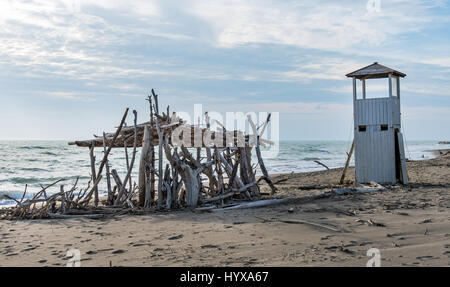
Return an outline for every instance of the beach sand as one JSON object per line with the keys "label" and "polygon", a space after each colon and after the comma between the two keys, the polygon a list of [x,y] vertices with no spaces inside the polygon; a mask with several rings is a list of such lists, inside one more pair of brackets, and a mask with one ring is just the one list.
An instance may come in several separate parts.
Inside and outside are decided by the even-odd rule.
{"label": "beach sand", "polygon": [[[88,219],[0,221],[0,266],[65,266],[67,262],[67,251],[71,248],[80,249],[82,266],[365,266],[368,260],[367,251],[372,247],[380,250],[381,266],[450,266],[450,154],[434,159],[407,163],[411,185],[378,192],[343,195],[301,203],[289,204],[260,208],[201,213],[186,210],[145,215],[126,215],[94,220]],[[307,184],[332,184],[338,181],[342,168],[325,171],[274,176],[273,180],[288,179],[277,184],[279,197],[317,194],[327,190],[300,191],[297,187]],[[349,169],[350,180],[355,170]],[[300,220],[308,222],[302,224],[294,223]]]}

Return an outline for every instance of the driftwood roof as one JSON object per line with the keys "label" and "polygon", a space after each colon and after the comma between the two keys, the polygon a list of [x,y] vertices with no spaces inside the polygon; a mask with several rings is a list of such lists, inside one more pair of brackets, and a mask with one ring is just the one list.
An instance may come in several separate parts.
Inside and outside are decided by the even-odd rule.
{"label": "driftwood roof", "polygon": [[[168,135],[168,140],[172,145],[171,133],[178,127],[182,126],[186,129],[190,129],[191,141],[192,145],[195,142],[194,137],[201,134],[202,138],[206,132],[211,133],[211,137],[213,140],[218,136],[218,132],[192,125],[186,125],[181,119],[177,118],[175,120],[173,117],[170,124],[165,124],[166,120],[160,119],[160,127],[164,133],[164,139]],[[106,146],[110,146],[112,142],[112,148],[123,148],[125,145],[129,147],[134,145],[134,126],[125,126],[120,131],[116,139],[114,140],[115,133],[105,133],[105,142]],[[155,122],[152,125],[149,121],[136,125],[137,131],[137,147],[142,147],[145,126],[150,126],[152,131],[153,145],[159,145],[159,139]],[[80,140],[69,142],[69,145],[75,145],[79,147],[91,147],[92,145],[95,147],[103,147],[103,136],[94,135],[95,138],[86,140]],[[236,146],[238,141],[243,138],[248,142],[249,136],[244,134],[240,131],[232,131],[233,136],[231,140],[233,146]],[[223,146],[230,146],[230,143],[226,144],[226,138],[223,137]],[[263,141],[263,146],[266,141]]]}
{"label": "driftwood roof", "polygon": [[346,75],[348,77],[354,77],[360,79],[380,78],[384,78],[388,77],[389,74],[400,77],[404,77],[407,75],[405,74],[390,68],[382,65],[377,62],[374,62],[374,63],[368,66],[364,67]]}

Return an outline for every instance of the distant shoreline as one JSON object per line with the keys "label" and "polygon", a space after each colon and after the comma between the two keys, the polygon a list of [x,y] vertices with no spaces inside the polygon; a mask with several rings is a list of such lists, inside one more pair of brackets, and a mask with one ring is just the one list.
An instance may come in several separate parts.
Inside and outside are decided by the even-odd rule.
{"label": "distant shoreline", "polygon": [[434,149],[436,150],[432,149],[434,150],[426,150],[423,152],[430,152],[434,154],[432,155],[438,156],[442,156],[447,154],[450,153],[450,149]]}

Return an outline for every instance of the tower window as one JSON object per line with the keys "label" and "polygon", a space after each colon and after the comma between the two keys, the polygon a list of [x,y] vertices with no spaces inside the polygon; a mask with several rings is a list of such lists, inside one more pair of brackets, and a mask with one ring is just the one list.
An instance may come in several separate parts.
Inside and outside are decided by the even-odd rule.
{"label": "tower window", "polygon": [[365,132],[366,130],[366,126],[364,125],[360,125],[359,128],[359,132]]}
{"label": "tower window", "polygon": [[382,124],[381,127],[381,131],[387,131],[388,129],[388,125],[386,124]]}

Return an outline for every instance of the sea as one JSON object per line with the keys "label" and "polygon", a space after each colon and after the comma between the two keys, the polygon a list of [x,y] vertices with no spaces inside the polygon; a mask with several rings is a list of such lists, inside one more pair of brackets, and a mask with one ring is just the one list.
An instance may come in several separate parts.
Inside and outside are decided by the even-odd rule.
{"label": "sea", "polygon": [[[27,191],[26,198],[31,197],[43,187],[59,179],[65,179],[48,190],[49,194],[59,191],[59,185],[63,184],[67,186],[66,190],[72,186],[78,177],[78,187],[86,188],[90,178],[91,167],[90,166],[89,149],[68,145],[68,141],[0,141],[0,206],[7,206],[15,203],[11,200],[4,197],[7,195],[20,199],[27,184]],[[323,170],[325,168],[314,161],[319,161],[330,168],[343,167],[352,142],[346,141],[280,141],[277,155],[264,160],[269,173],[274,174]],[[450,145],[442,145],[435,141],[408,141],[405,148],[406,157],[412,160],[420,160],[432,158],[435,156],[430,150],[450,148]],[[113,149],[109,157],[111,169],[116,169],[119,175],[123,179],[126,173],[126,158],[124,149]],[[135,166],[132,175],[132,180],[137,182],[137,175],[140,149],[137,150]],[[95,153],[97,168],[103,156],[102,149],[98,147]],[[104,179],[99,187],[101,193],[105,193],[106,185]],[[128,148],[129,156],[131,161],[131,148]],[[258,162],[255,157],[252,162]]]}

